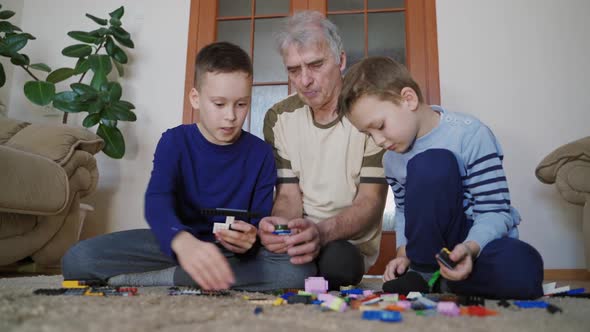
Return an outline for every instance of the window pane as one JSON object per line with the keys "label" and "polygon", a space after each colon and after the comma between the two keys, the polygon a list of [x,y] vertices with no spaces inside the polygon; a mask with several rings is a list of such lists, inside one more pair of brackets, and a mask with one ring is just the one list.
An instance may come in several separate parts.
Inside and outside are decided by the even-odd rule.
{"label": "window pane", "polygon": [[256,0],[256,8],[255,13],[256,15],[275,14],[289,14],[290,0]]}
{"label": "window pane", "polygon": [[243,49],[250,55],[250,20],[237,20],[235,21],[219,21],[217,24],[217,41],[225,41],[233,43],[239,46]]}
{"label": "window pane", "polygon": [[328,18],[338,27],[346,53],[347,59],[347,68],[357,62],[364,57],[364,19],[363,14],[346,14],[344,15],[329,15]]}
{"label": "window pane", "polygon": [[360,10],[364,9],[364,0],[328,0],[328,11],[352,10]]}
{"label": "window pane", "polygon": [[405,65],[406,59],[405,34],[405,12],[392,12],[390,13],[372,13],[368,14],[368,52],[369,56],[388,56]]}
{"label": "window pane", "polygon": [[[284,98],[288,96],[288,89],[287,85],[278,85],[276,86],[257,86],[253,87],[253,92],[250,118],[250,128],[249,132],[263,139],[263,122],[265,114],[270,107]],[[246,122],[244,126],[245,128],[247,123]]]}
{"label": "window pane", "polygon": [[287,74],[282,61],[282,58],[277,50],[273,33],[279,29],[284,19],[282,18],[275,18],[271,19],[256,19],[255,23],[254,52],[254,59],[253,63],[254,69],[254,82],[268,82],[287,81]]}
{"label": "window pane", "polygon": [[368,9],[373,9],[394,8],[404,8],[405,6],[405,1],[403,0],[368,0]]}
{"label": "window pane", "polygon": [[237,16],[251,16],[251,10],[252,0],[218,0],[218,17]]}

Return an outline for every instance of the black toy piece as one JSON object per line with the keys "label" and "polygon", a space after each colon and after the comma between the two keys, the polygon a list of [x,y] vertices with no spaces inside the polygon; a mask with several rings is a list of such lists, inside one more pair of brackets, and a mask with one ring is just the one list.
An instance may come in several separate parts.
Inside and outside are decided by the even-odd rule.
{"label": "black toy piece", "polygon": [[435,256],[438,261],[445,266],[450,269],[454,269],[456,265],[456,262],[452,261],[449,256],[451,252],[446,248],[442,248],[440,252]]}
{"label": "black toy piece", "polygon": [[201,215],[214,216],[233,216],[237,218],[245,219],[256,218],[261,216],[260,214],[255,212],[251,212],[247,210],[236,209],[216,208],[206,208],[198,210]]}

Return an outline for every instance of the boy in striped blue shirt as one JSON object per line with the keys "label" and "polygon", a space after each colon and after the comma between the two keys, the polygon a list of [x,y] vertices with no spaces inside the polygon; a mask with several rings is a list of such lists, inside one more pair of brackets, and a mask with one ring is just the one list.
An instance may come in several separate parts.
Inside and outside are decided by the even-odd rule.
{"label": "boy in striped blue shirt", "polygon": [[[367,58],[351,67],[345,77],[339,103],[339,109],[359,131],[370,134],[377,144],[387,150],[383,158],[386,177],[395,196],[397,255],[387,266],[384,276],[384,291],[395,293],[439,291],[496,298],[528,299],[542,296],[543,263],[540,254],[530,245],[518,239],[519,214],[511,205],[508,185],[502,165],[503,154],[500,145],[489,128],[472,116],[449,112],[441,107],[425,105],[420,89],[405,67],[386,57]],[[457,265],[450,269],[435,259],[441,248],[449,248],[451,261]],[[431,289],[427,283],[438,268],[443,278],[435,289]]]}

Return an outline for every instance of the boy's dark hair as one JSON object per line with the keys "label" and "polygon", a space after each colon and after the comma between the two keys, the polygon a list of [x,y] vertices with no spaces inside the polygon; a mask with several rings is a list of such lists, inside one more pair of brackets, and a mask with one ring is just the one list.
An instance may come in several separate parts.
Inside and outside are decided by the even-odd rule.
{"label": "boy's dark hair", "polygon": [[221,73],[244,72],[253,78],[253,68],[251,60],[248,54],[243,49],[238,46],[228,42],[215,42],[203,47],[198,53],[196,57],[195,68],[195,80],[194,87],[199,90],[203,79],[206,73]]}
{"label": "boy's dark hair", "polygon": [[338,111],[339,115],[347,115],[350,111],[350,107],[361,97],[365,95],[369,95],[398,104],[401,100],[401,90],[406,87],[412,88],[416,93],[420,103],[424,102],[420,88],[411,76],[406,67],[392,59],[387,57],[369,57],[361,61],[350,67],[343,80],[342,90],[339,99],[339,104]]}

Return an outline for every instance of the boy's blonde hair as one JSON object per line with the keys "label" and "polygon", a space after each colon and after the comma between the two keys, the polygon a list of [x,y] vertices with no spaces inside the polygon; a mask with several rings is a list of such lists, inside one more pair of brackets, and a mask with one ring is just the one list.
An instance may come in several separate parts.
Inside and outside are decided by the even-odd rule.
{"label": "boy's blonde hair", "polygon": [[392,59],[387,57],[368,57],[350,67],[343,80],[342,90],[339,99],[338,114],[345,115],[350,112],[350,107],[360,98],[365,95],[369,95],[373,96],[399,104],[401,100],[400,91],[406,87],[412,88],[416,92],[420,104],[424,102],[420,88],[411,76],[406,67]]}

